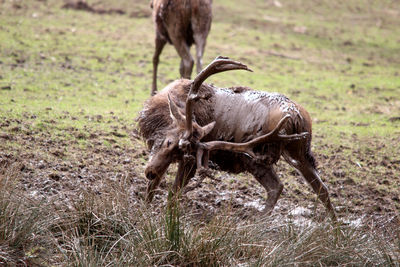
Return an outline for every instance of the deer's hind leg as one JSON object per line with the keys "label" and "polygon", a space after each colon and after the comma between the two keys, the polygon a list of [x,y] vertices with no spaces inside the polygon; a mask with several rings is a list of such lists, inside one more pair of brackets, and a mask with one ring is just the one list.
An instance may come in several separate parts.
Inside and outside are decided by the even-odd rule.
{"label": "deer's hind leg", "polygon": [[335,211],[330,199],[328,190],[326,186],[323,182],[318,173],[315,164],[315,160],[313,156],[310,151],[310,145],[300,141],[294,143],[287,148],[283,154],[287,162],[295,168],[304,178],[311,186],[313,190],[317,195],[320,200],[324,205],[330,214],[331,218],[336,222],[336,216]]}
{"label": "deer's hind leg", "polygon": [[268,214],[272,212],[281,194],[284,187],[272,166],[265,165],[261,164],[253,163],[249,171],[255,178],[266,190],[268,195],[264,212]]}

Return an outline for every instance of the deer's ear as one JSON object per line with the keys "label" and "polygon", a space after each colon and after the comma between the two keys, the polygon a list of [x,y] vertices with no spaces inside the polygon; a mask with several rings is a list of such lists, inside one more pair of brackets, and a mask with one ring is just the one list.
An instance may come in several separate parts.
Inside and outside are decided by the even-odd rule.
{"label": "deer's ear", "polygon": [[175,103],[171,98],[169,94],[168,95],[168,102],[170,111],[170,115],[174,122],[175,122],[179,125],[185,124],[185,116],[183,115],[182,114],[179,109]]}
{"label": "deer's ear", "polygon": [[216,123],[215,121],[212,122],[202,127],[201,128],[203,132],[202,135],[200,139],[209,134],[213,129]]}

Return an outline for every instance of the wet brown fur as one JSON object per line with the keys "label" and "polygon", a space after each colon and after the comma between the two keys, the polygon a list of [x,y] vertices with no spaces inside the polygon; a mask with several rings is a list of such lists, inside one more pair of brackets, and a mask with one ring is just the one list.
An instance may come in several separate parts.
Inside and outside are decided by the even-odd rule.
{"label": "wet brown fur", "polygon": [[[206,100],[202,99],[195,105],[194,114],[197,123],[202,126],[214,121],[218,122],[213,130],[209,135],[205,137],[204,141],[215,140],[221,140],[233,142],[245,142],[272,130],[283,116],[284,114],[279,106],[286,102],[295,109],[289,111],[292,116],[290,121],[285,128],[285,134],[291,134],[305,132],[312,133],[311,126],[311,118],[304,108],[291,101],[286,97],[282,95],[265,93],[254,91],[248,87],[234,87],[226,89],[216,88],[210,85],[203,84],[199,91],[206,96]],[[171,126],[172,120],[170,116],[167,95],[169,94],[176,104],[184,111],[185,101],[190,88],[191,81],[184,79],[180,79],[170,84],[163,90],[145,102],[145,106],[139,117],[139,128],[142,135],[151,149],[154,142],[165,131]],[[256,100],[254,103],[245,103],[243,93],[253,93]],[[315,160],[311,153],[310,147],[308,144],[307,151],[308,158],[315,168]],[[275,163],[280,157],[276,156],[272,163]],[[242,106],[246,106],[244,111],[238,109]],[[238,116],[232,115],[236,110]],[[228,158],[224,157],[229,162],[233,162]],[[260,153],[264,153],[260,147]],[[267,97],[272,95],[271,100]],[[225,170],[230,171],[228,166]],[[229,154],[237,155],[234,152]],[[230,101],[235,99],[240,101]],[[240,129],[242,124],[243,129]]]}
{"label": "wet brown fur", "polygon": [[[272,167],[282,155],[287,162],[297,169],[309,183],[335,219],[335,213],[330,201],[327,189],[317,174],[315,160],[311,152],[311,139],[312,127],[311,118],[306,110],[283,95],[275,93],[258,92],[246,87],[237,87],[225,89],[203,84],[200,89],[203,98],[194,105],[194,118],[198,125],[202,126],[214,121],[216,122],[212,131],[201,140],[205,142],[219,140],[234,142],[246,142],[271,131],[284,116],[289,114],[290,118],[281,131],[286,134],[299,134],[305,132],[310,133],[310,138],[283,144],[279,142],[262,144],[254,148],[257,159],[252,158],[245,154],[217,150],[210,153],[211,166],[233,173],[249,172],[267,189],[268,195],[266,210],[271,211],[284,188]],[[171,118],[168,103],[168,94],[182,111],[184,110],[187,96],[192,81],[181,79],[175,81],[147,101],[138,119],[138,125],[141,133],[153,153],[157,153],[158,147],[153,147],[155,142],[164,138],[169,130],[175,127]],[[177,155],[174,160],[179,162],[179,170],[191,170],[184,173],[177,173],[174,189],[178,190],[185,185],[194,174],[195,166],[183,166],[181,155]],[[150,183],[149,194],[153,191],[163,174],[156,174],[158,178]]]}

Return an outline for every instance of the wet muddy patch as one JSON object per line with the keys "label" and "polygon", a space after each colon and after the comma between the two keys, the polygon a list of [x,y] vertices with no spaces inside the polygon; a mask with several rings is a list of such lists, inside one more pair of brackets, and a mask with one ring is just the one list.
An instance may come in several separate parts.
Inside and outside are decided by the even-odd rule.
{"label": "wet muddy patch", "polygon": [[123,8],[115,7],[109,7],[109,3],[100,1],[92,4],[90,4],[86,1],[79,0],[77,1],[69,1],[65,2],[62,6],[63,9],[69,9],[81,11],[88,12],[95,14],[104,15],[123,15],[128,14],[132,18],[145,18],[151,16],[151,10],[150,5],[144,7],[143,4],[131,3],[128,5],[124,5]]}
{"label": "wet muddy patch", "polygon": [[62,6],[63,9],[70,9],[84,11],[93,13],[98,14],[117,14],[121,15],[125,14],[125,11],[121,9],[113,9],[115,8],[108,9],[98,8],[91,6],[85,1],[69,1]]}
{"label": "wet muddy patch", "polygon": [[[120,127],[114,131],[96,131],[84,133],[73,128],[67,129],[69,139],[53,138],[46,132],[38,132],[26,127],[22,130],[12,131],[15,127],[11,121],[8,130],[0,134],[2,142],[0,146],[0,174],[5,175],[11,170],[17,173],[19,187],[30,196],[59,204],[71,205],[84,191],[100,195],[109,192],[109,185],[124,182],[129,188],[130,200],[133,206],[142,205],[148,181],[144,176],[144,169],[148,156],[144,143],[139,139],[134,128]],[[316,154],[319,164],[320,177],[326,182],[339,216],[378,216],[394,216],[400,205],[397,189],[400,183],[398,175],[400,167],[397,161],[390,157],[375,154],[370,151],[356,151],[359,161],[353,162],[340,153],[347,149],[338,147],[337,152],[330,156]],[[263,210],[267,195],[265,189],[249,174],[234,175],[222,172],[213,172],[212,178],[207,178],[196,187],[182,195],[181,202],[186,211],[208,217],[217,215],[223,211],[230,210],[240,218],[264,216]],[[325,208],[316,198],[310,187],[288,164],[280,161],[276,167],[277,173],[285,187],[274,212],[288,217],[301,218],[325,216]],[[168,198],[168,189],[172,187],[176,166],[172,166],[160,187],[151,206],[156,209],[165,206]],[[121,144],[120,140],[129,137],[132,141],[129,145]],[[200,177],[194,177],[188,186],[194,186]],[[86,146],[80,147],[81,139],[86,141]],[[371,146],[378,147],[380,145],[371,141]],[[374,185],[371,175],[377,178]],[[358,177],[364,177],[367,181],[359,180]]]}

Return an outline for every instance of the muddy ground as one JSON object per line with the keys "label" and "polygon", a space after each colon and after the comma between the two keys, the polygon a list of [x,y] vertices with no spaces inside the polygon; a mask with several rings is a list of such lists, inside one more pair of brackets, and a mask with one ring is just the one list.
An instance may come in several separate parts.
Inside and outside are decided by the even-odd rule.
{"label": "muddy ground", "polygon": [[[15,174],[17,186],[28,196],[61,206],[68,206],[73,209],[73,203],[88,192],[100,195],[108,192],[110,184],[118,182],[129,185],[129,197],[133,209],[143,204],[147,183],[144,173],[144,166],[148,157],[148,153],[135,128],[134,117],[131,124],[127,125],[116,118],[97,117],[99,125],[110,120],[117,125],[113,131],[101,131],[79,130],[72,127],[64,131],[64,136],[55,136],[51,132],[31,127],[35,122],[36,117],[29,114],[20,119],[0,118],[0,175],[6,177],[11,172]],[[318,162],[321,177],[326,183],[339,216],[345,220],[350,218],[356,222],[373,221],[381,226],[398,226],[400,203],[399,189],[400,185],[400,160],[378,152],[388,146],[398,145],[398,136],[394,136],[389,142],[373,138],[361,140],[356,134],[352,136],[354,143],[364,143],[368,150],[328,143],[324,141],[324,134],[318,133],[314,138],[314,152]],[[213,179],[207,179],[198,187],[182,196],[183,207],[189,212],[193,212],[201,217],[211,217],[229,209],[240,218],[260,216],[266,196],[265,190],[248,174],[234,175],[215,171]],[[295,171],[281,160],[276,169],[286,187],[273,213],[288,217],[299,216],[316,219],[323,219],[326,214],[324,208],[317,200],[311,189]],[[176,167],[171,167],[152,204],[155,211],[166,204],[168,190],[171,186]],[[80,6],[65,5],[64,8],[72,8],[100,14],[126,14],[118,9],[95,9],[80,2]],[[118,139],[128,135],[131,141],[131,145],[121,145]],[[354,154],[358,160],[354,162],[345,155]],[[64,119],[77,120],[66,114]],[[79,145],[83,139],[88,145]],[[151,16],[149,11],[142,16]],[[358,127],[369,127],[361,123]],[[85,120],[84,115],[78,120]],[[330,152],[322,154],[322,150]],[[365,180],[369,182],[359,182]]]}
{"label": "muddy ground", "polygon": [[[25,121],[14,121],[3,117],[3,126],[18,124],[11,129],[12,134],[1,134],[0,140],[6,140],[14,145],[5,147],[4,142],[0,142],[0,174],[16,173],[18,187],[30,197],[48,202],[61,207],[67,206],[73,209],[73,204],[88,192],[100,195],[108,192],[112,183],[123,183],[130,186],[128,190],[131,204],[133,209],[143,204],[147,183],[144,173],[144,166],[148,157],[148,153],[134,126],[128,127],[122,125],[113,132],[91,132],[83,133],[71,128],[68,133],[73,137],[69,140],[58,140],[52,137],[50,133],[30,131],[28,125],[36,119],[30,118]],[[315,149],[321,176],[327,184],[334,204],[340,217],[347,222],[350,218],[356,222],[368,221],[372,218],[382,226],[394,226],[398,224],[399,195],[394,190],[390,191],[358,183],[346,175],[344,169],[349,164],[360,165],[359,176],[376,175],[378,184],[390,187],[397,187],[399,182],[400,164],[399,160],[378,159],[372,154],[363,154],[357,150],[352,153],[359,153],[360,163],[350,163],[340,152],[349,148],[338,146],[334,155],[326,156],[318,153],[318,148]],[[212,179],[208,178],[198,187],[186,193],[182,198],[183,207],[189,212],[210,218],[228,209],[239,218],[262,216],[262,210],[266,195],[265,190],[248,174],[236,175],[215,171]],[[310,188],[294,170],[281,159],[276,170],[286,186],[273,214],[280,214],[286,218],[300,217],[304,218],[323,219],[326,214],[324,208],[316,199]],[[168,188],[172,185],[176,167],[172,165],[152,204],[155,211],[166,204]],[[134,145],[123,147],[117,144],[118,138],[129,135]],[[85,150],[78,146],[79,139],[86,139],[90,144]],[[368,170],[376,165],[383,167],[382,173],[372,173]],[[370,145],[373,149],[385,144],[375,143],[371,141]],[[113,145],[104,145],[104,139]],[[188,186],[195,184],[197,176]]]}

